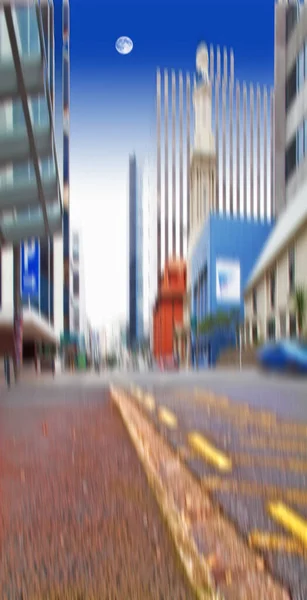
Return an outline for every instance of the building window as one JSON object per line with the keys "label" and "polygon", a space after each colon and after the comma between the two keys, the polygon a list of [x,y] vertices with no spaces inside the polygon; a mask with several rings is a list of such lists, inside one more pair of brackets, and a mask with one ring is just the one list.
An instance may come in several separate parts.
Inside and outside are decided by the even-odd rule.
{"label": "building window", "polygon": [[295,288],[295,252],[294,247],[291,247],[289,251],[288,258],[288,265],[289,285],[289,293],[293,295]]}
{"label": "building window", "polygon": [[276,272],[274,269],[270,274],[269,281],[270,301],[270,305],[271,309],[274,309],[276,304]]}
{"label": "building window", "polygon": [[80,327],[80,319],[79,310],[77,309],[75,309],[74,314],[74,329],[75,333],[79,333]]}
{"label": "building window", "polygon": [[297,322],[296,315],[292,313],[291,313],[289,317],[289,332],[290,338],[295,338],[297,334]]}
{"label": "building window", "polygon": [[297,58],[297,91],[300,91],[304,83],[305,75],[305,48],[303,47],[299,53],[298,57]]}
{"label": "building window", "polygon": [[253,315],[256,316],[257,314],[257,291],[255,290],[253,290],[252,297],[252,305]]}
{"label": "building window", "polygon": [[286,313],[282,312],[280,315],[280,336],[281,338],[285,338],[287,334],[287,317]]}
{"label": "building window", "polygon": [[19,47],[22,57],[27,57],[38,56],[40,51],[40,44],[36,13],[35,7],[31,6],[21,6],[16,9],[16,19],[18,27],[19,39]]}
{"label": "building window", "polygon": [[256,323],[255,322],[252,326],[252,341],[253,345],[254,345],[258,343],[258,327]]}
{"label": "building window", "polygon": [[305,119],[303,124],[304,138],[304,156],[306,156],[307,150],[307,120]]}
{"label": "building window", "polygon": [[296,141],[296,164],[299,165],[302,161],[304,157],[304,123],[302,123],[299,127],[296,133],[297,140]]}
{"label": "building window", "polygon": [[290,5],[287,9],[286,20],[286,39],[288,40],[298,20],[298,6],[294,5]]}
{"label": "building window", "polygon": [[73,295],[75,296],[79,296],[79,275],[78,273],[74,273],[73,278]]}
{"label": "building window", "polygon": [[286,181],[289,179],[296,167],[297,149],[296,151],[297,141],[296,135],[294,135],[286,150],[285,159],[285,161]]}
{"label": "building window", "polygon": [[269,318],[267,322],[267,336],[269,340],[275,340],[276,333],[275,318]]}
{"label": "building window", "polygon": [[296,95],[297,87],[296,89],[297,73],[297,68],[296,63],[295,63],[288,76],[286,82],[286,107],[287,111],[288,111]]}

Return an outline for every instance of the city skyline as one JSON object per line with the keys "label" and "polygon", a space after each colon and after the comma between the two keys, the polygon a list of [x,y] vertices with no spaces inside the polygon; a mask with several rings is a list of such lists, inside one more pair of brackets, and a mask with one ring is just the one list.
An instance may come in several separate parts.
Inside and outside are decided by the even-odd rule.
{"label": "city skyline", "polygon": [[[126,258],[128,206],[128,156],[134,152],[142,159],[155,154],[156,121],[155,104],[156,71],[157,67],[195,72],[195,52],[199,42],[204,41],[209,45],[233,48],[237,77],[269,86],[273,84],[274,40],[274,1],[244,3],[238,0],[230,6],[225,1],[187,4],[185,0],[176,5],[176,30],[172,27],[174,3],[170,0],[165,4],[149,2],[146,6],[147,17],[159,44],[148,43],[148,33],[144,30],[142,18],[142,5],[136,1],[128,6],[121,2],[103,4],[93,1],[89,11],[82,11],[81,2],[76,1],[71,8],[71,119],[71,224],[82,231],[84,242],[88,314],[94,326],[126,316],[127,298],[127,262]],[[115,42],[120,35],[129,35],[135,44],[131,55],[121,56],[116,52]],[[61,13],[59,0],[55,0],[56,54],[61,51],[58,35]],[[97,258],[97,239],[101,240],[99,256],[101,283],[97,286],[97,272],[93,265]],[[108,249],[115,233],[118,242],[113,254],[113,265],[109,259]],[[57,110],[57,128],[61,125]],[[103,283],[110,281],[109,290]],[[261,45],[258,39],[261,30]],[[221,9],[224,17],[221,21]]]}

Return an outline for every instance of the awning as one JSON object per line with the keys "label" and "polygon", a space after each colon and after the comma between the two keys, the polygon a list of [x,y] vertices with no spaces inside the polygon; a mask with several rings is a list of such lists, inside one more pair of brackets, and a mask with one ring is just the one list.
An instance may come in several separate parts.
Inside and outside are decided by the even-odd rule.
{"label": "awning", "polygon": [[[23,341],[32,341],[50,343],[58,345],[60,340],[56,334],[52,325],[42,316],[36,311],[29,308],[23,308]],[[0,330],[13,330],[13,316],[12,311],[6,312],[1,310],[0,315]]]}
{"label": "awning", "polygon": [[[50,95],[44,36],[41,11],[48,9],[48,5],[33,2],[8,4],[0,7],[0,27],[1,33],[0,56],[0,245],[17,244],[28,238],[52,236],[62,231],[62,203],[59,174],[56,155],[52,105]],[[31,43],[26,52],[21,42],[26,16],[27,26],[31,28]]]}

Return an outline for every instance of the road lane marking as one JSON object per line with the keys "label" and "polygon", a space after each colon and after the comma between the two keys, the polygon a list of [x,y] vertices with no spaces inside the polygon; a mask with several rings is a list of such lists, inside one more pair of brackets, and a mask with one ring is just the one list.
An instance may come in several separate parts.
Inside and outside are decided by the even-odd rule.
{"label": "road lane marking", "polygon": [[137,389],[136,387],[136,396],[138,400],[141,400],[142,399],[144,394],[142,389],[138,387]]}
{"label": "road lane marking", "polygon": [[[219,410],[213,400],[207,404],[203,404],[203,408],[208,416],[210,422],[218,419],[218,421],[225,420],[225,423],[231,427],[231,436],[235,436],[239,435],[243,441],[242,445],[248,445],[246,438],[250,439],[247,434],[246,427],[253,428],[251,435],[253,439],[252,443],[252,447],[261,448],[269,445],[278,450],[285,445],[285,450],[302,451],[306,448],[307,426],[300,424],[283,422],[279,422],[274,414],[266,413],[261,413],[246,409],[240,405],[236,407],[235,411]],[[195,411],[195,404],[186,406]],[[267,444],[265,436],[270,436],[271,441]],[[280,442],[281,435],[285,443]],[[257,437],[258,441],[254,441]]]}
{"label": "road lane marking", "polygon": [[271,517],[289,531],[304,544],[307,549],[307,521],[305,520],[298,514],[281,502],[270,502],[268,505],[268,511]]}
{"label": "road lane marking", "polygon": [[206,476],[201,479],[202,488],[209,493],[219,492],[252,497],[261,497],[265,498],[269,501],[277,500],[281,498],[290,503],[296,504],[307,505],[307,490],[296,488],[284,488],[280,486],[276,486],[269,484],[260,485],[256,482],[244,480],[239,481],[234,479],[228,479],[218,476]]}
{"label": "road lane marking", "polygon": [[280,440],[269,437],[269,433],[267,438],[262,436],[254,436],[256,435],[244,436],[239,433],[238,437],[241,446],[246,446],[250,448],[257,449],[262,449],[283,450],[287,452],[298,452],[302,453],[307,454],[307,445],[306,441],[293,440],[281,439]]}
{"label": "road lane marking", "polygon": [[272,534],[267,532],[254,531],[249,534],[248,539],[250,547],[257,550],[268,551],[282,552],[292,554],[304,555],[305,551],[303,545],[295,539],[289,536],[285,536],[276,534]]}
{"label": "road lane marking", "polygon": [[139,392],[139,388],[134,385],[132,385],[130,389],[131,390],[131,394],[136,397],[137,397],[137,396]]}
{"label": "road lane marking", "polygon": [[214,394],[213,392],[195,389],[194,393],[197,398],[211,405],[216,406],[216,408],[226,408],[230,406],[230,401],[228,397],[227,396]]}
{"label": "road lane marking", "polygon": [[141,401],[143,397],[144,393],[142,389],[137,386],[131,386],[131,393],[137,400]]}
{"label": "road lane marking", "polygon": [[302,460],[293,458],[276,456],[269,455],[269,456],[258,455],[254,455],[238,453],[234,453],[232,454],[234,466],[253,467],[258,467],[265,470],[265,469],[272,468],[278,470],[284,470],[293,471],[301,473],[307,472],[307,460]]}
{"label": "road lane marking", "polygon": [[155,408],[155,401],[154,397],[150,394],[145,394],[143,398],[143,403],[147,409],[151,412],[154,412]]}
{"label": "road lane marking", "polygon": [[[247,403],[237,403],[224,396],[220,397],[209,391],[195,389],[194,394],[206,404],[221,412],[225,412],[228,418],[234,420],[239,419],[240,422],[249,424],[252,421],[259,423],[263,428],[272,428],[277,431],[284,434],[286,433],[296,435],[299,433],[306,438],[307,434],[307,424],[304,424],[293,421],[288,422],[284,420],[279,420],[277,415],[270,411],[262,410],[258,410]],[[215,401],[220,398],[222,403]],[[227,411],[226,399],[229,407]]]}
{"label": "road lane marking", "polygon": [[197,399],[209,408],[215,411],[219,414],[226,415],[228,419],[232,419],[239,420],[243,422],[250,422],[251,420],[256,423],[265,424],[272,426],[277,424],[277,416],[268,411],[260,410],[256,411],[247,403],[235,403],[233,400],[232,404],[227,397],[218,397],[214,398],[197,396]]}
{"label": "road lane marking", "polygon": [[176,428],[178,423],[177,418],[174,413],[165,407],[160,407],[159,410],[159,419],[168,427],[172,429]]}
{"label": "road lane marking", "polygon": [[223,452],[218,449],[199,433],[197,432],[193,432],[188,435],[188,439],[190,446],[200,454],[206,461],[211,463],[217,468],[222,471],[230,471],[232,468],[232,462],[230,458]]}
{"label": "road lane marking", "polygon": [[267,416],[259,414],[255,417],[252,413],[237,412],[236,414],[231,414],[226,411],[220,411],[215,407],[208,405],[203,408],[210,422],[218,421],[222,420],[231,427],[233,433],[237,435],[237,432],[243,438],[247,435],[246,428],[253,428],[252,434],[253,438],[256,435],[261,437],[270,436],[273,444],[277,444],[282,435],[282,437],[288,445],[297,444],[306,445],[307,434],[305,426],[295,425],[292,423],[280,423],[274,420],[268,420]]}

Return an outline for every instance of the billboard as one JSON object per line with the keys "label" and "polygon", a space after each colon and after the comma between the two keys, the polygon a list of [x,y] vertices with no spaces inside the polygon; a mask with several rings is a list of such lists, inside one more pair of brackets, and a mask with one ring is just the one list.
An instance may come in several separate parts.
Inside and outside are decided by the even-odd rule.
{"label": "billboard", "polygon": [[216,264],[216,300],[221,303],[231,303],[240,304],[241,298],[241,283],[240,262],[237,260],[217,259]]}
{"label": "billboard", "polygon": [[21,297],[24,298],[39,297],[40,293],[40,245],[39,240],[31,240],[21,244]]}

